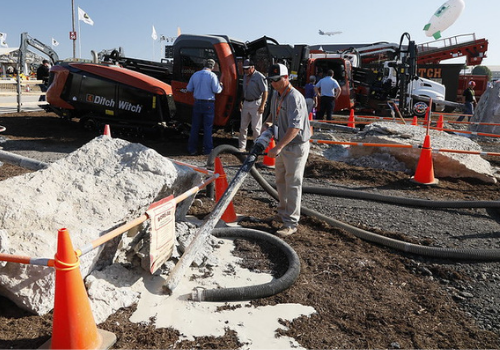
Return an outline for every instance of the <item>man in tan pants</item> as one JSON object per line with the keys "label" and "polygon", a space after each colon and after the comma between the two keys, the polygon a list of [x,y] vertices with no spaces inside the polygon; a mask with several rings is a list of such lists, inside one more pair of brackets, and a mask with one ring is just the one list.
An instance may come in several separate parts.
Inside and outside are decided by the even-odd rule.
{"label": "man in tan pants", "polygon": [[279,203],[277,209],[278,215],[283,223],[283,227],[275,233],[283,238],[294,234],[297,230],[300,217],[302,186],[304,171],[309,152],[309,140],[311,136],[311,132],[306,103],[304,96],[290,84],[288,77],[288,69],[282,64],[271,65],[268,77],[275,91],[270,100],[270,114],[264,124],[264,128],[274,127],[276,146],[268,151],[268,156],[276,159],[275,165],[276,185],[279,198]]}
{"label": "man in tan pants", "polygon": [[265,76],[256,70],[253,62],[247,59],[243,64],[243,69],[245,73],[243,80],[243,98],[240,106],[241,116],[238,147],[240,151],[244,152],[246,150],[247,142],[248,127],[251,122],[253,135],[254,140],[261,135],[262,121],[262,115],[264,111],[268,93],[268,88]]}

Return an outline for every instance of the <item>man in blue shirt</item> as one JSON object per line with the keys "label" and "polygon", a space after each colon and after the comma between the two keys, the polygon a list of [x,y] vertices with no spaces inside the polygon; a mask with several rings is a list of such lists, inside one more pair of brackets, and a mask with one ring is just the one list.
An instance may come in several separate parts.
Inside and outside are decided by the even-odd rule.
{"label": "man in blue shirt", "polygon": [[312,74],[309,78],[309,83],[305,85],[304,91],[304,95],[306,102],[307,107],[308,115],[313,111],[313,108],[317,106],[317,94],[315,90],[316,77]]}
{"label": "man in blue shirt", "polygon": [[203,122],[203,154],[209,154],[213,148],[212,131],[214,118],[215,102],[215,94],[222,92],[222,86],[217,77],[212,71],[216,62],[212,59],[207,59],[202,70],[198,71],[191,76],[187,86],[187,91],[192,92],[195,100],[193,108],[192,122],[190,136],[188,142],[188,151],[190,155],[196,155],[198,150],[198,142],[199,130]]}
{"label": "man in blue shirt", "polygon": [[320,105],[318,114],[316,115],[316,119],[323,119],[324,114],[326,111],[327,115],[326,120],[332,120],[332,116],[335,106],[335,101],[339,96],[341,91],[340,86],[337,81],[333,77],[334,73],[331,69],[327,71],[327,76],[322,79],[316,84],[315,89],[318,96],[320,96]]}

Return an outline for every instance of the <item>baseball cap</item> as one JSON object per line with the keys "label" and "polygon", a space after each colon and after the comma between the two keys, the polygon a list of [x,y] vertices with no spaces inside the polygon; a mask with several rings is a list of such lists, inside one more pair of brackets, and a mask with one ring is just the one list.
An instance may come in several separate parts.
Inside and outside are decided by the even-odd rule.
{"label": "baseball cap", "polygon": [[254,66],[254,65],[253,61],[249,60],[250,59],[246,59],[245,61],[244,59],[243,65],[242,67],[246,69],[247,68],[252,67],[250,66]]}
{"label": "baseball cap", "polygon": [[212,59],[207,59],[205,62],[205,67],[210,68],[214,68],[215,66],[215,61]]}
{"label": "baseball cap", "polygon": [[278,64],[274,64],[270,66],[268,74],[268,79],[276,78],[284,76],[288,76],[288,70],[286,66],[280,63]]}

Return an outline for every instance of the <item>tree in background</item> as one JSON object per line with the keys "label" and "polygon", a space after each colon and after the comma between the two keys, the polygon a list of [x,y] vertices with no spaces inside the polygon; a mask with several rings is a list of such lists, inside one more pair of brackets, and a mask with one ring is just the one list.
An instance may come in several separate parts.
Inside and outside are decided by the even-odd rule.
{"label": "tree in background", "polygon": [[492,72],[491,71],[487,66],[482,66],[481,65],[474,67],[474,68],[471,73],[473,74],[471,75],[486,75],[488,76],[488,80],[491,80],[492,76]]}

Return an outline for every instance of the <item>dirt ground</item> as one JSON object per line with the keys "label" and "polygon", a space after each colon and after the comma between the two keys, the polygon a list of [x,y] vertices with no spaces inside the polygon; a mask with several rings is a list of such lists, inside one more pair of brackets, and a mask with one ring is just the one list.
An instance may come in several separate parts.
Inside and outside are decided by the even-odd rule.
{"label": "dirt ground", "polygon": [[[286,239],[300,257],[301,271],[299,278],[291,288],[272,297],[251,301],[255,305],[272,305],[282,303],[298,303],[314,307],[316,313],[311,316],[299,318],[292,322],[283,322],[288,329],[277,334],[293,337],[302,347],[310,349],[341,348],[427,348],[500,348],[500,335],[480,327],[470,313],[465,312],[458,302],[438,281],[415,271],[414,266],[423,259],[363,241],[344,231],[330,227],[326,223],[303,216],[298,234]],[[120,349],[141,348],[224,349],[241,347],[236,334],[229,330],[222,338],[205,337],[176,343],[180,335],[173,329],[155,329],[152,324],[134,324],[128,320],[135,308],[121,309],[97,327],[116,333],[118,339],[113,348]],[[35,142],[39,147],[48,149],[63,144],[70,148],[80,146],[98,134],[83,130],[71,123],[45,113],[0,115],[0,124],[8,128],[0,137]],[[36,317],[20,309],[7,299],[0,297],[0,348],[37,348],[51,336],[51,314]],[[328,161],[321,157],[311,155],[306,170],[306,177],[339,184],[356,184],[363,187],[395,188],[408,186],[408,174],[348,166],[343,163]],[[440,179],[440,186],[431,190],[425,187],[420,188],[422,194],[435,198],[497,200],[499,186],[464,180]],[[234,199],[235,211],[260,220],[273,215],[274,200],[242,188]],[[283,272],[282,258],[268,248],[253,242],[240,242],[237,250],[256,269],[272,268],[278,275]],[[189,157],[185,149],[186,140],[179,135],[165,140],[138,139],[132,136],[119,136],[155,149],[163,155],[188,162],[204,156]],[[453,271],[444,265],[433,271],[434,275],[446,276],[448,281],[466,281],[472,277]],[[0,180],[29,171],[13,165],[5,164],[0,168]],[[276,225],[246,219],[240,225],[268,231]],[[208,204],[191,212],[201,217],[211,212]],[[229,137],[216,137],[214,142],[236,144],[236,140]],[[397,238],[412,241],[416,239],[402,236]],[[391,232],[379,232],[392,236]]]}

